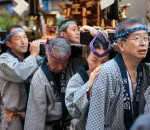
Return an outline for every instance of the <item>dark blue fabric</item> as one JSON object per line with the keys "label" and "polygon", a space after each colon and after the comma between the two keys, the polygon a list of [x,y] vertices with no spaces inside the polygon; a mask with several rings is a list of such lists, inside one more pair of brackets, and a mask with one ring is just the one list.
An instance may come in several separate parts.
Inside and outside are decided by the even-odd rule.
{"label": "dark blue fabric", "polygon": [[53,78],[50,70],[47,65],[47,58],[45,57],[41,66],[41,68],[47,78],[49,82],[52,80],[53,80]]}
{"label": "dark blue fabric", "polygon": [[84,65],[80,66],[80,67],[78,71],[79,76],[80,75],[84,82],[85,84],[89,79],[89,77],[86,72],[89,68],[88,65]]}

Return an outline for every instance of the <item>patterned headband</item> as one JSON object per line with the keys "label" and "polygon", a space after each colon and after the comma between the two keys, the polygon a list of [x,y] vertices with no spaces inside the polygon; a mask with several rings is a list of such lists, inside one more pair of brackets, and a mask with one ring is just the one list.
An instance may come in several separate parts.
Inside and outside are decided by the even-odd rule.
{"label": "patterned headband", "polygon": [[148,33],[148,28],[145,26],[140,26],[136,27],[129,29],[123,31],[119,33],[115,36],[116,38],[117,39],[113,42],[117,43],[119,38],[123,37],[131,33],[132,32],[134,32],[140,30],[146,30]]}
{"label": "patterned headband", "polygon": [[49,44],[51,44],[52,38],[51,39],[47,39],[46,44],[46,49],[49,54],[55,59],[58,61],[64,61],[68,59],[70,57],[71,53],[70,51],[67,55],[63,57],[59,57],[55,56],[55,55],[49,47]]}
{"label": "patterned headband", "polygon": [[[96,55],[98,57],[103,57],[109,53],[110,49],[110,43],[104,34],[100,32],[98,32],[90,43],[90,48],[94,55]],[[94,42],[97,37],[101,37],[105,38],[106,42],[107,40],[108,47],[105,51],[104,53],[100,54],[97,52],[96,51],[93,45]]]}
{"label": "patterned headband", "polygon": [[2,41],[2,45],[3,43],[4,45],[9,38],[11,36],[14,34],[18,33],[19,32],[25,32],[24,29],[20,29],[15,31],[14,31],[7,35],[6,38]]}
{"label": "patterned headband", "polygon": [[76,22],[74,21],[69,21],[65,23],[58,29],[58,27],[56,31],[58,35],[59,33],[60,35],[60,31],[61,32],[71,24],[76,24]]}

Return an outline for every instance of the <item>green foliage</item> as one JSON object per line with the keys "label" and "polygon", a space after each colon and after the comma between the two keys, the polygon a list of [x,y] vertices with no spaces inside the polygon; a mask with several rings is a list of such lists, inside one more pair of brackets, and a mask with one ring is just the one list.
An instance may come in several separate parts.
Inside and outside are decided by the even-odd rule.
{"label": "green foliage", "polygon": [[16,17],[18,16],[13,16],[10,14],[7,13],[3,15],[0,15],[0,28],[3,30],[7,30],[8,28],[9,27],[15,24],[18,24],[16,23],[20,20]]}

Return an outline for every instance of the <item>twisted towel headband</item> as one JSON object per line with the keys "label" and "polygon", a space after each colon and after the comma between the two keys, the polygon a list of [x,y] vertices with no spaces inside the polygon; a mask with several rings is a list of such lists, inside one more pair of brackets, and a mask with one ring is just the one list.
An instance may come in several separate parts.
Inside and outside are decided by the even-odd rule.
{"label": "twisted towel headband", "polygon": [[[96,55],[98,57],[102,57],[108,54],[110,50],[110,43],[104,34],[100,32],[98,32],[90,43],[90,48],[94,55]],[[97,52],[96,51],[93,45],[94,42],[97,37],[104,37],[107,42],[108,46],[108,47],[105,51],[104,53],[100,54]]]}
{"label": "twisted towel headband", "polygon": [[74,21],[69,21],[65,23],[58,29],[57,27],[56,33],[58,34],[64,30],[68,25],[72,24],[76,24],[76,22]]}
{"label": "twisted towel headband", "polygon": [[25,32],[24,29],[20,29],[15,31],[14,31],[7,35],[6,38],[2,41],[2,45],[3,43],[4,45],[9,38],[11,36],[14,34],[18,33],[19,32]]}
{"label": "twisted towel headband", "polygon": [[145,26],[139,26],[137,27],[136,27],[129,29],[123,31],[119,33],[115,36],[116,40],[113,42],[117,43],[119,38],[123,37],[131,33],[132,32],[134,32],[140,30],[146,30],[148,33],[148,28]]}

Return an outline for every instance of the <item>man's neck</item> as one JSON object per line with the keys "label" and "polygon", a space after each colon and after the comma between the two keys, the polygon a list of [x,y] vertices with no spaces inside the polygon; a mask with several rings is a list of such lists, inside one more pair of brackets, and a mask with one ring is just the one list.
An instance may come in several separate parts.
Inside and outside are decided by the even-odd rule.
{"label": "man's neck", "polygon": [[20,54],[19,52],[19,54],[15,52],[13,52],[19,59],[23,61],[25,58],[24,54]]}
{"label": "man's neck", "polygon": [[122,56],[124,61],[124,63],[128,72],[131,79],[132,84],[136,84],[137,80],[136,82],[137,78],[137,70],[138,66],[141,61],[140,60],[130,59],[132,58]]}
{"label": "man's neck", "polygon": [[123,61],[124,59],[124,63],[126,67],[126,68],[130,70],[131,68],[131,70],[135,70],[136,71],[139,64],[142,60],[141,59],[137,59],[130,56],[129,57],[122,55]]}

